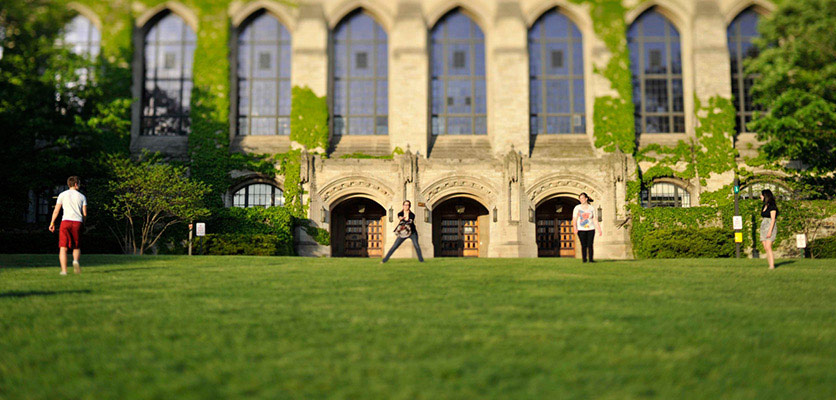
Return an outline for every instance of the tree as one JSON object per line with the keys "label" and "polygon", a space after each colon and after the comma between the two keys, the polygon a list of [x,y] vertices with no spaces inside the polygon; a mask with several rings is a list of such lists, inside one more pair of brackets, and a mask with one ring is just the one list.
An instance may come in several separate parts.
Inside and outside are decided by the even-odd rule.
{"label": "tree", "polygon": [[107,185],[107,193],[111,200],[104,204],[104,209],[116,222],[108,226],[119,241],[125,253],[141,254],[153,247],[168,228],[175,224],[189,222],[209,215],[209,211],[203,206],[203,198],[210,190],[207,185],[191,180],[187,176],[185,167],[164,163],[158,154],[145,153],[136,161],[123,156],[109,156],[107,163],[114,175]]}
{"label": "tree", "polygon": [[766,159],[773,162],[777,161],[798,160],[806,166],[802,174],[821,175],[836,170],[836,35],[832,32],[836,22],[836,0],[794,0],[783,2],[773,16],[762,21],[759,28],[762,36],[757,43],[760,52],[758,56],[747,61],[746,72],[757,76],[751,92],[756,103],[766,111],[757,114],[748,127],[758,134],[758,138],[766,142],[760,149]]}

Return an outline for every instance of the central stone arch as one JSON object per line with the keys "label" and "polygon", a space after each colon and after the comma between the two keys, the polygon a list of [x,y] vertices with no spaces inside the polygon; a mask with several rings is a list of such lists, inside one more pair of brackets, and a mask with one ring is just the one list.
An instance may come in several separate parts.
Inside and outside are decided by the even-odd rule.
{"label": "central stone arch", "polygon": [[395,192],[386,184],[376,179],[358,175],[352,175],[339,178],[332,181],[323,186],[317,193],[327,207],[331,209],[338,203],[350,197],[366,197],[382,205],[390,204]]}
{"label": "central stone arch", "polygon": [[552,174],[539,179],[526,190],[526,194],[531,204],[536,207],[541,203],[549,199],[560,195],[577,197],[580,193],[585,192],[594,199],[601,199],[605,193],[600,186],[595,184],[593,179],[582,174]]}
{"label": "central stone arch", "polygon": [[435,206],[452,197],[467,197],[476,200],[488,208],[492,205],[496,204],[497,189],[489,183],[481,179],[470,176],[456,175],[442,178],[430,184],[422,191],[422,195],[431,209]]}

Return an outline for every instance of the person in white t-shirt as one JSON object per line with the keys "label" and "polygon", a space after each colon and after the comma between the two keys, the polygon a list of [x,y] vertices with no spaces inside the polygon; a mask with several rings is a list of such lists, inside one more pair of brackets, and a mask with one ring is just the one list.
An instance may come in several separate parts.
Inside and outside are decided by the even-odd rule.
{"label": "person in white t-shirt", "polygon": [[73,254],[73,261],[74,273],[79,274],[81,271],[79,262],[80,256],[80,243],[82,226],[87,215],[87,202],[86,198],[79,190],[81,184],[79,176],[70,176],[67,181],[69,189],[59,194],[49,227],[49,232],[55,232],[55,222],[59,213],[63,208],[63,215],[59,230],[59,258],[61,269],[60,275],[67,275],[67,250],[72,248]]}
{"label": "person in white t-shirt", "polygon": [[580,238],[582,256],[583,262],[594,262],[593,255],[593,247],[595,232],[597,230],[600,237],[603,233],[599,225],[595,208],[590,204],[594,201],[585,193],[580,193],[579,198],[581,204],[574,206],[572,224],[575,234]]}

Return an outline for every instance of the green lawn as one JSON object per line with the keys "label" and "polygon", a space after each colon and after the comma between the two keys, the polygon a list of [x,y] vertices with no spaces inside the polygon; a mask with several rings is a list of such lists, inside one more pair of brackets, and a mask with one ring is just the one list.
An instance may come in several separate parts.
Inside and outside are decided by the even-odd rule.
{"label": "green lawn", "polygon": [[84,256],[82,276],[58,276],[57,256],[0,256],[0,399],[254,398],[511,399],[606,398],[732,398],[836,398],[836,261],[784,260],[777,271],[768,271],[763,260],[672,260],[582,263],[575,260],[517,259],[439,259],[420,264],[413,260],[394,260],[383,267],[374,260],[245,257],[160,257]]}

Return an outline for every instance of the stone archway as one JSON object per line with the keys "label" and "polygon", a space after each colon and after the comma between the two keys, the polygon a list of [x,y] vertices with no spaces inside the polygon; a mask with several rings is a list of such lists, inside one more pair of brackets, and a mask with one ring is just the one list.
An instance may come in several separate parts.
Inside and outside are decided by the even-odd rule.
{"label": "stone archway", "polygon": [[333,257],[370,257],[375,258],[382,257],[385,246],[385,236],[384,232],[386,212],[383,206],[371,199],[364,197],[352,197],[339,202],[332,208],[330,225],[331,229],[331,244]]}
{"label": "stone archway", "polygon": [[433,207],[432,216],[433,223],[432,228],[434,251],[434,257],[483,257],[487,255],[490,222],[488,209],[481,203],[469,197],[461,196],[454,196],[442,201]]}
{"label": "stone archway", "polygon": [[573,208],[580,203],[575,196],[567,196],[563,195],[549,198],[541,202],[535,210],[536,240],[538,251],[538,257],[575,257],[575,234],[571,224]]}

